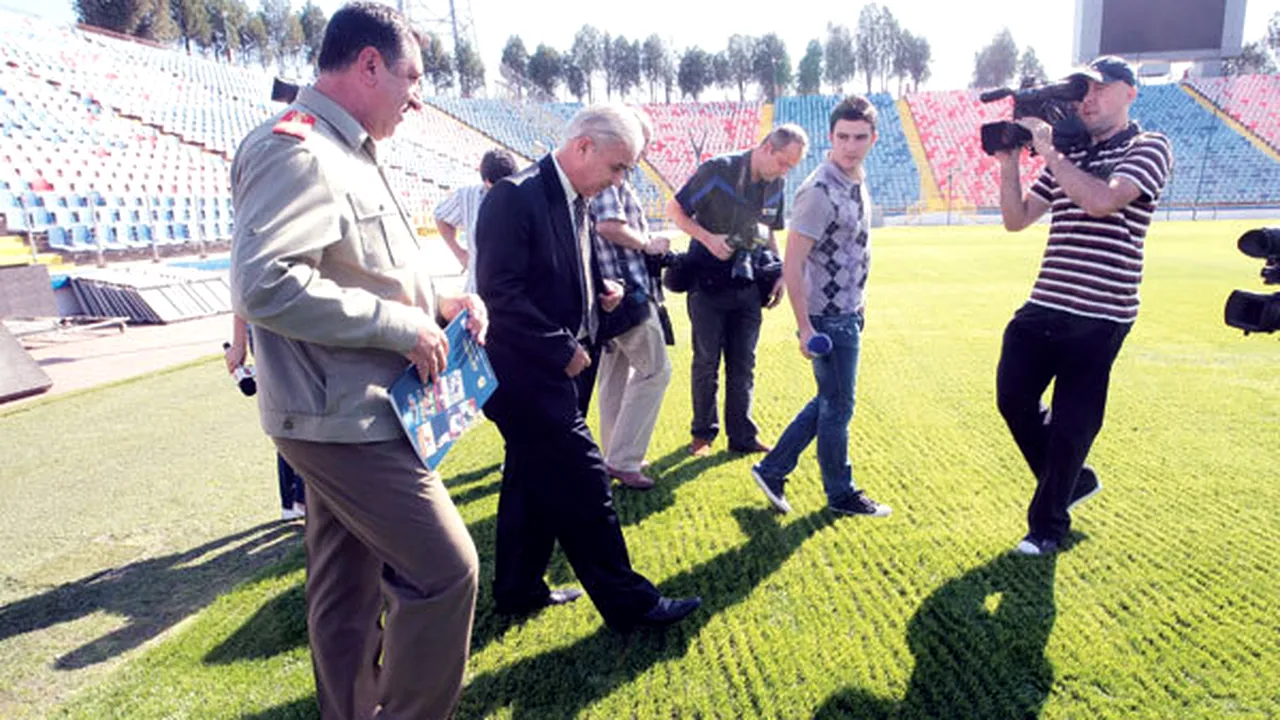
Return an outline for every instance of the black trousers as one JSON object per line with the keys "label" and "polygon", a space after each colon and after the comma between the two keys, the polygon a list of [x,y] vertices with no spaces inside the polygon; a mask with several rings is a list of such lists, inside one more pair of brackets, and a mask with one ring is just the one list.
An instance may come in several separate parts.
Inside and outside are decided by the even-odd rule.
{"label": "black trousers", "polygon": [[724,419],[730,447],[751,447],[757,440],[758,429],[751,416],[754,379],[755,352],[762,320],[762,312],[759,293],[755,285],[713,292],[697,289],[690,291],[687,299],[691,328],[693,355],[691,378],[693,414],[691,429],[692,436],[710,441],[715,439],[719,432],[716,403],[721,355],[724,359],[725,380]]}
{"label": "black trousers", "polygon": [[653,584],[633,570],[613,502],[611,482],[600,452],[579,410],[574,381],[566,377],[537,392],[524,392],[510,384],[500,388],[486,407],[486,413],[495,421],[506,443],[505,465],[497,521],[494,597],[500,611],[513,612],[540,606],[550,592],[543,578],[556,540],[585,589],[609,626],[627,626],[655,606],[660,596]]}
{"label": "black trousers", "polygon": [[590,364],[574,378],[575,389],[578,395],[578,408],[583,418],[587,417],[590,403],[596,383],[601,353],[601,344],[591,343],[583,346],[587,349],[590,360]]}
{"label": "black trousers", "polygon": [[[1018,310],[1006,328],[997,374],[997,405],[1038,484],[1028,510],[1029,533],[1037,538],[1061,541],[1071,528],[1067,507],[1092,443],[1102,426],[1112,365],[1131,326],[1111,321],[1087,318],[1029,303]],[[1054,386],[1051,406],[1046,407],[1041,399],[1051,380]]]}

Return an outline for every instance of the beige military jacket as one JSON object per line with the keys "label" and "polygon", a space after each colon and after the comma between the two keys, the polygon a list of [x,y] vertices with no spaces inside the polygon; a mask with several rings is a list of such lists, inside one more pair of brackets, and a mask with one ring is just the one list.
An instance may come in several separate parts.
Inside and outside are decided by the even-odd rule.
{"label": "beige military jacket", "polygon": [[254,327],[261,421],[268,435],[317,442],[351,443],[391,440],[402,432],[387,396],[387,388],[409,364],[404,354],[415,346],[418,325],[435,319],[433,290],[413,229],[376,160],[375,144],[358,122],[339,105],[312,87],[305,87],[293,105],[251,132],[238,149],[230,171],[235,224],[231,258],[231,291],[235,311]]}

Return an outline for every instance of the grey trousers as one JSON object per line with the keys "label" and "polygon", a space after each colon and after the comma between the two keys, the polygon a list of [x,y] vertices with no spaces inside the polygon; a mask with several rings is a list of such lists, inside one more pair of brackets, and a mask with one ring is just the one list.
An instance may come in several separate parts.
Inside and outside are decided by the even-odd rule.
{"label": "grey trousers", "polygon": [[424,468],[406,440],[361,444],[314,443],[274,437],[279,452],[304,478],[308,488],[306,527],[308,628],[321,717],[360,720],[377,717],[385,720],[447,718],[459,699],[468,655],[478,581],[478,557],[469,532],[440,479]]}

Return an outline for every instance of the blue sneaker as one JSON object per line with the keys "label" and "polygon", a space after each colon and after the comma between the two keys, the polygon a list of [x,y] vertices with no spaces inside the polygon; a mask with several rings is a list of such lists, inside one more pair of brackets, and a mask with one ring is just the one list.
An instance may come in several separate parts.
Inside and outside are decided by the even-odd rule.
{"label": "blue sneaker", "polygon": [[868,497],[861,489],[836,502],[829,503],[829,509],[838,514],[855,516],[876,517],[889,517],[892,513],[891,507],[877,502]]}
{"label": "blue sneaker", "polygon": [[768,500],[777,511],[784,514],[791,512],[791,507],[784,497],[784,486],[785,480],[775,480],[765,477],[759,470],[759,465],[751,467],[751,475]]}

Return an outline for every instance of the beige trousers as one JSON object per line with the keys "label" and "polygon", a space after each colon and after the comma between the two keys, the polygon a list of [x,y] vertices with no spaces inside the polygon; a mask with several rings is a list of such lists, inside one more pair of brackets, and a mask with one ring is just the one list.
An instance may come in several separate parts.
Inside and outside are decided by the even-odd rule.
{"label": "beige trousers", "polygon": [[427,472],[406,440],[361,444],[314,443],[275,437],[280,454],[303,476],[308,491],[306,524],[308,628],[321,718],[347,720],[378,718],[386,720],[447,718],[458,702],[468,656],[478,580],[478,558],[472,539],[438,475]]}
{"label": "beige trousers", "polygon": [[646,321],[610,341],[601,355],[598,376],[598,404],[600,420],[600,446],[607,465],[611,468],[623,471],[638,471],[645,457],[672,372],[661,328],[655,310]]}

